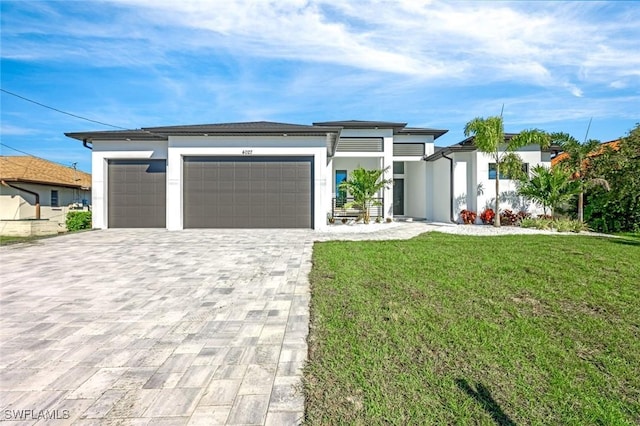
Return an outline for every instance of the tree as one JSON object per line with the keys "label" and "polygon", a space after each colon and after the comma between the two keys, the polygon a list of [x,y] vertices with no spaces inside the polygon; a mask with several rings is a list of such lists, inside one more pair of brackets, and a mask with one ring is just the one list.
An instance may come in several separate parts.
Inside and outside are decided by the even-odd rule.
{"label": "tree", "polygon": [[363,219],[364,223],[369,223],[370,219],[370,209],[372,205],[381,205],[376,199],[376,195],[382,190],[392,183],[392,179],[383,179],[382,176],[389,169],[379,170],[369,170],[359,167],[353,171],[348,179],[342,182],[339,186],[339,190],[349,191],[355,201],[345,204],[346,208],[357,207],[363,211]]}
{"label": "tree", "polygon": [[543,148],[547,148],[550,144],[549,134],[537,129],[526,130],[505,141],[503,117],[494,116],[486,118],[475,118],[466,124],[464,131],[465,136],[473,135],[476,148],[490,157],[495,164],[496,169],[495,190],[495,207],[496,217],[493,226],[500,227],[499,203],[500,204],[499,188],[501,168],[511,177],[519,177],[522,173],[522,160],[514,151],[529,144],[539,145]]}
{"label": "tree", "polygon": [[566,155],[558,162],[558,166],[564,169],[571,174],[572,178],[576,180],[579,184],[580,189],[578,193],[578,220],[584,223],[584,194],[587,187],[599,185],[608,190],[609,185],[605,179],[591,175],[586,172],[589,158],[599,153],[603,149],[599,140],[589,140],[581,143],[576,139],[565,133],[555,133],[550,136],[552,140],[560,145],[562,150]]}
{"label": "tree", "polygon": [[537,165],[531,169],[532,174],[530,179],[522,179],[518,185],[518,193],[528,199],[543,207],[544,213],[547,216],[547,209],[551,209],[552,214],[558,206],[570,200],[579,190],[579,185],[577,181],[571,179],[571,174],[560,168],[555,168],[551,169],[542,165]]}
{"label": "tree", "polygon": [[630,132],[628,136],[621,139],[618,144],[617,149],[612,149],[608,146],[601,151],[598,155],[591,158],[585,172],[588,177],[598,176],[606,180],[610,185],[610,190],[608,191],[601,187],[593,187],[586,190],[585,197],[584,217],[590,227],[601,232],[618,232],[623,231],[640,232],[640,123]]}

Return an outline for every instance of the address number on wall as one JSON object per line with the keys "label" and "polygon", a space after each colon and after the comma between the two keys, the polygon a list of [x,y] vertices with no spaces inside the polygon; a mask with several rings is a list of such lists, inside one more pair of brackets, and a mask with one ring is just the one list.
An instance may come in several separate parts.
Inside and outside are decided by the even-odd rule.
{"label": "address number on wall", "polygon": [[253,154],[253,150],[249,149],[244,149],[246,150],[242,150],[242,155],[251,155]]}

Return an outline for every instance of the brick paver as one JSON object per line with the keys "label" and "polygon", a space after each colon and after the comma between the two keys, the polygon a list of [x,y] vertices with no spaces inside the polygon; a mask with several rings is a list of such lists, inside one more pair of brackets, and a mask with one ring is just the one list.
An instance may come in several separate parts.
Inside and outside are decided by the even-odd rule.
{"label": "brick paver", "polygon": [[301,372],[307,357],[309,281],[313,240],[409,238],[427,230],[426,224],[409,224],[375,233],[342,235],[301,230],[111,230],[80,233],[0,248],[1,271],[0,318],[0,418],[14,425],[51,424],[59,425],[124,424],[144,425],[219,424],[297,424],[303,419],[304,399],[301,390]]}

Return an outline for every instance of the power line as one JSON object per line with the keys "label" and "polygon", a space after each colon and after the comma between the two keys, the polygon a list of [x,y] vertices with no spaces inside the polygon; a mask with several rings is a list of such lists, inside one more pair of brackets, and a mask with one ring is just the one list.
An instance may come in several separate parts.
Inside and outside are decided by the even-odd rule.
{"label": "power line", "polygon": [[124,130],[128,130],[128,129],[99,121],[87,118],[52,107],[33,100],[17,94],[4,89],[0,88],[0,91],[37,105],[72,117],[95,123],[102,125],[119,129]]}
{"label": "power line", "polygon": [[72,167],[62,163],[46,159],[47,158],[40,157],[35,155],[15,148],[8,145],[4,143],[0,142],[0,145],[11,150],[27,155],[27,156],[43,160],[60,165],[65,167],[72,168]]}
{"label": "power line", "polygon": [[[0,145],[10,149],[14,151],[16,151],[31,157],[39,158],[41,158],[37,156],[20,150],[7,145],[1,142],[0,141]],[[48,159],[47,161],[49,161]]]}

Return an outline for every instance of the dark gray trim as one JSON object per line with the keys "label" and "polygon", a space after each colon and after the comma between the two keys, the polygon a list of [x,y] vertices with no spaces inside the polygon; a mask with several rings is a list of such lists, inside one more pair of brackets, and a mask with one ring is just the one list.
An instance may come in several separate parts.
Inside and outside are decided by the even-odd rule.
{"label": "dark gray trim", "polygon": [[336,126],[342,128],[356,129],[367,128],[378,128],[387,129],[404,128],[408,123],[389,122],[383,121],[375,121],[353,120],[345,120],[343,121],[313,122],[313,125],[325,127],[326,126]]}
{"label": "dark gray trim", "polygon": [[338,126],[313,126],[260,121],[256,122],[229,123],[194,125],[151,127],[138,129],[115,131],[78,132],[64,133],[69,137],[84,141],[103,140],[168,140],[168,136],[241,136],[245,135],[272,136],[298,135],[303,136],[324,136],[330,133],[335,133],[339,134],[342,128]]}
{"label": "dark gray trim", "polygon": [[338,141],[336,152],[384,152],[384,139],[380,137],[341,137]]}
{"label": "dark gray trim", "polygon": [[393,143],[393,156],[424,156],[425,152],[425,143]]}
{"label": "dark gray trim", "polygon": [[419,128],[412,128],[406,127],[393,133],[395,134],[402,135],[432,135],[434,138],[434,140],[447,133],[449,131],[445,129]]}
{"label": "dark gray trim", "polygon": [[454,145],[447,147],[436,147],[434,153],[424,158],[424,160],[429,162],[438,160],[438,159],[442,158],[446,155],[457,152],[471,152],[476,150],[475,146],[466,146]]}

